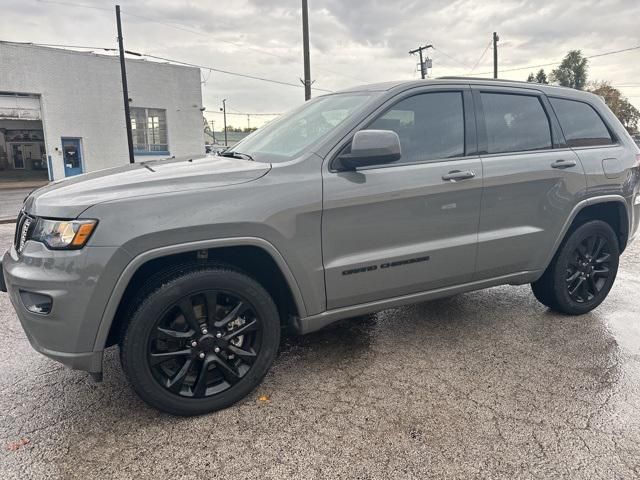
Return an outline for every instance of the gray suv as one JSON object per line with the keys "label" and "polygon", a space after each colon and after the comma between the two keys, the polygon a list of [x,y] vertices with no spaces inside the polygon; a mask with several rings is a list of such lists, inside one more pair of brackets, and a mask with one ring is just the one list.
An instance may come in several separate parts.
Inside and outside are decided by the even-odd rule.
{"label": "gray suv", "polygon": [[1,260],[6,289],[34,349],[54,359],[101,379],[104,349],[118,344],[123,368],[137,393],[149,404],[172,414],[195,415],[227,407],[253,391],[275,359],[283,326],[304,335],[347,317],[497,285],[531,283],[535,298],[555,311],[577,316],[594,309],[605,299],[615,280],[619,258],[638,228],[640,203],[640,150],[600,97],[588,93],[537,84],[446,77],[438,80],[370,85],[316,98],[261,129],[218,156],[152,161],[88,174],[53,183],[29,195],[18,218],[14,244]]}

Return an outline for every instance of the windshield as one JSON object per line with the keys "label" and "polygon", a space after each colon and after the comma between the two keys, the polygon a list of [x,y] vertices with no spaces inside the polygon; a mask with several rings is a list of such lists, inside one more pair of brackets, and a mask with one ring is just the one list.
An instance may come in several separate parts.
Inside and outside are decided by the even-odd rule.
{"label": "windshield", "polygon": [[309,101],[300,108],[295,110],[264,126],[244,139],[225,153],[231,154],[237,152],[248,155],[259,161],[274,162],[285,161],[293,158],[313,143],[325,136],[361,107],[371,98],[371,93],[346,93],[325,96]]}

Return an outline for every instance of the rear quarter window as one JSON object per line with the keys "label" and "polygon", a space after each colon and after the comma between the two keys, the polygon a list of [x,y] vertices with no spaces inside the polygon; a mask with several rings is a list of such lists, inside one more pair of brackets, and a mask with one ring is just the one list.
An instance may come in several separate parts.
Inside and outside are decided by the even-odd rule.
{"label": "rear quarter window", "polygon": [[609,130],[600,116],[593,107],[586,103],[572,100],[556,98],[548,98],[558,118],[568,146],[573,147],[608,145],[614,142]]}

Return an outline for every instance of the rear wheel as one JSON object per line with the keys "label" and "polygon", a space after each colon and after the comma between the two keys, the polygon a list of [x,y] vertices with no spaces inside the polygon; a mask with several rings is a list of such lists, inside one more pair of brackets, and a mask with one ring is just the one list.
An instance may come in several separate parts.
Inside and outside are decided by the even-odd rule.
{"label": "rear wheel", "polygon": [[533,293],[540,302],[552,309],[566,314],[577,315],[586,313],[594,309],[605,299],[613,285],[617,272],[620,254],[618,240],[612,228],[604,221],[594,220],[586,223],[575,229],[562,244],[547,270],[541,278],[532,284]]}
{"label": "rear wheel", "polygon": [[273,362],[279,345],[280,325],[277,308],[269,295],[259,283],[245,274],[221,267],[199,267],[164,280],[141,299],[133,314],[120,344],[123,369],[140,397],[152,406],[169,413],[180,415],[198,415],[227,407],[246,396],[260,383]]}

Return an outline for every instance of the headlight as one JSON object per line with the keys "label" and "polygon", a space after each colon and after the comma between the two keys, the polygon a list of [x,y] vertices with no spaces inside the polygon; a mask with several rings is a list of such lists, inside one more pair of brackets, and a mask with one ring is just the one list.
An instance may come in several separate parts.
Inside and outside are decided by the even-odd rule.
{"label": "headlight", "polygon": [[80,249],[85,245],[93,232],[97,224],[97,220],[74,220],[70,221],[60,220],[53,220],[38,218],[29,239],[41,242],[51,249]]}

